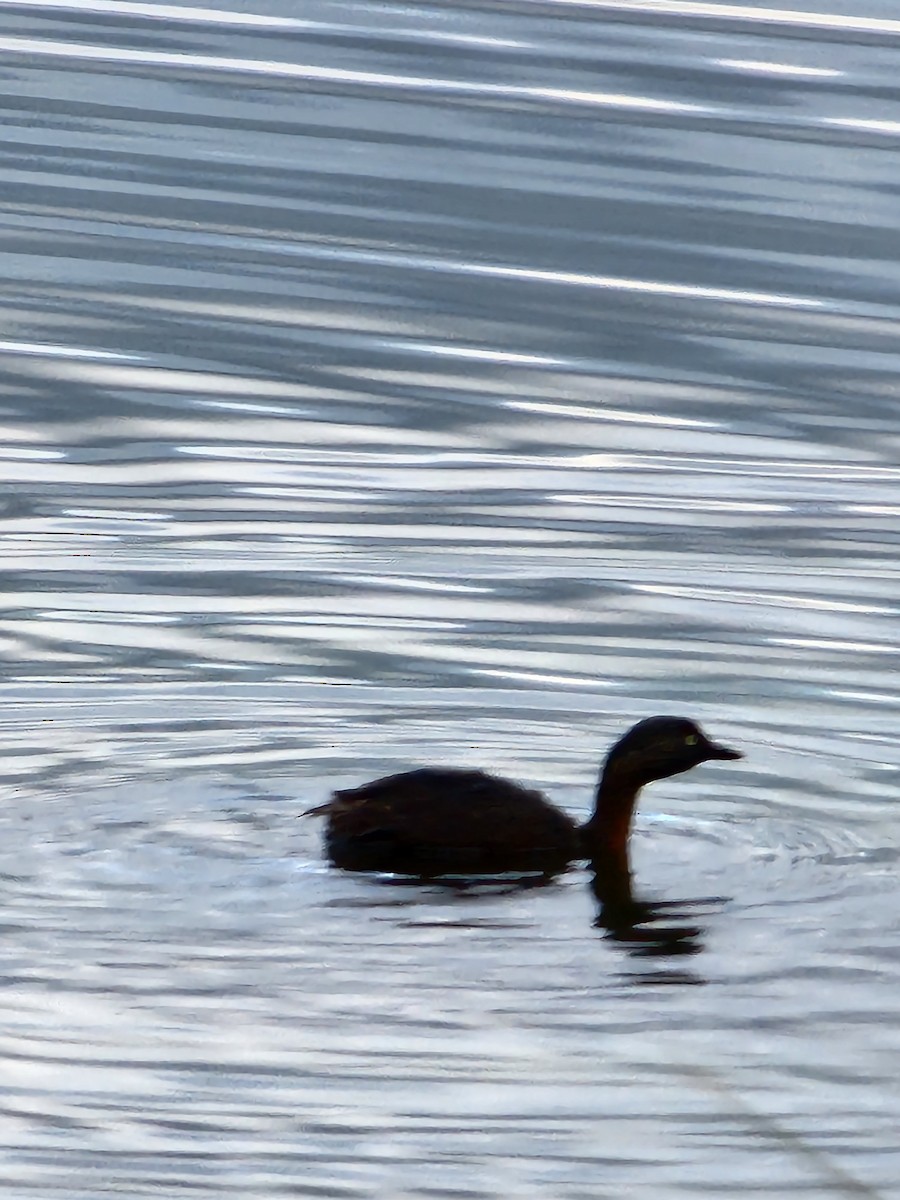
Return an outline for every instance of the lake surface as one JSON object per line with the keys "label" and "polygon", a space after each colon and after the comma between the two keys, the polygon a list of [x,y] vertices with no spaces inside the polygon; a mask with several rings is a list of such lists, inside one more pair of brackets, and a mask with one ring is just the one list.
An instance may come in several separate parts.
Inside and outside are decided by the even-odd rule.
{"label": "lake surface", "polygon": [[[660,0],[382,4],[265,0],[205,8],[94,0],[0,4],[0,289],[2,596],[0,920],[2,924],[0,1181],[8,1198],[332,1196],[392,1200],[681,1200],[697,1196],[900,1197],[900,1016],[898,658],[900,209],[900,11],[890,2],[814,3],[797,10]],[[604,929],[586,871],[574,869],[547,888],[443,890],[339,873],[323,862],[319,822],[297,818],[332,789],[430,762],[490,768],[546,790],[574,815],[587,813],[601,756],[630,722],[657,712],[687,714],[747,757],[654,785],[644,796],[634,840],[636,889],[659,906],[660,938],[642,943]]]}

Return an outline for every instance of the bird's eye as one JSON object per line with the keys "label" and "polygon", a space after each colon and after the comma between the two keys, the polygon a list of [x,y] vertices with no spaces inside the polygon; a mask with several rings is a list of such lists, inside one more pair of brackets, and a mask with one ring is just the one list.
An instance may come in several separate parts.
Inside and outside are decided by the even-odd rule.
{"label": "bird's eye", "polygon": [[698,744],[699,740],[698,735],[694,734],[690,734],[685,736],[685,744],[689,746],[694,746]]}

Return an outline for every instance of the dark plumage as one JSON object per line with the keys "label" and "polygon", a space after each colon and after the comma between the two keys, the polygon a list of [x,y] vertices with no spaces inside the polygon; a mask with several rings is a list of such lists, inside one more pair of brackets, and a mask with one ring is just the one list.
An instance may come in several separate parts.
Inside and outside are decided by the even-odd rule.
{"label": "dark plumage", "polygon": [[627,845],[635,802],[640,788],[651,781],[674,775],[710,759],[739,759],[742,754],[711,742],[692,721],[674,717],[655,717],[639,722],[611,748],[601,775],[593,815],[581,827],[538,792],[480,771],[430,767],[386,777],[353,789],[337,791],[329,801],[308,813],[327,817],[325,839],[328,858],[337,866],[351,870],[388,872],[432,878],[444,875],[486,875],[502,873],[558,873],[575,859],[615,860],[627,865]]}

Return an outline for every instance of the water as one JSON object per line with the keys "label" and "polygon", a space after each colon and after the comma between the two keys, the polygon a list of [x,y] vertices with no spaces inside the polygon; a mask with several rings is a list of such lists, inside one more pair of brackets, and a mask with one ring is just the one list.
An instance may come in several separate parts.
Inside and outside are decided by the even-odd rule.
{"label": "water", "polygon": [[[0,1047],[4,1064],[0,1179],[12,1199],[56,1196],[502,1198],[898,1196],[897,708],[898,290],[896,11],[887,2],[788,10],[683,3],[261,4],[206,9],[75,1],[3,5],[1,256],[3,610]],[[296,818],[336,787],[428,762],[489,767],[546,789],[573,813],[584,813],[604,747],[631,721],[656,712],[688,713],[747,756],[648,789],[634,836],[636,888],[659,909],[649,944],[604,929],[586,872],[572,871],[549,888],[448,891],[345,876],[323,863],[317,823]]]}

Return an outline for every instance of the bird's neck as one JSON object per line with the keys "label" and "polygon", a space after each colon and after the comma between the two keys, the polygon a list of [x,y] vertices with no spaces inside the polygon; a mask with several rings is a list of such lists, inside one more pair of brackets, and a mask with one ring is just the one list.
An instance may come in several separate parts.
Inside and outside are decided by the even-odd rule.
{"label": "bird's neck", "polygon": [[604,771],[598,784],[593,814],[581,828],[581,835],[585,853],[594,861],[600,863],[606,862],[620,869],[628,869],[628,846],[634,812],[640,786],[634,780],[620,774]]}

